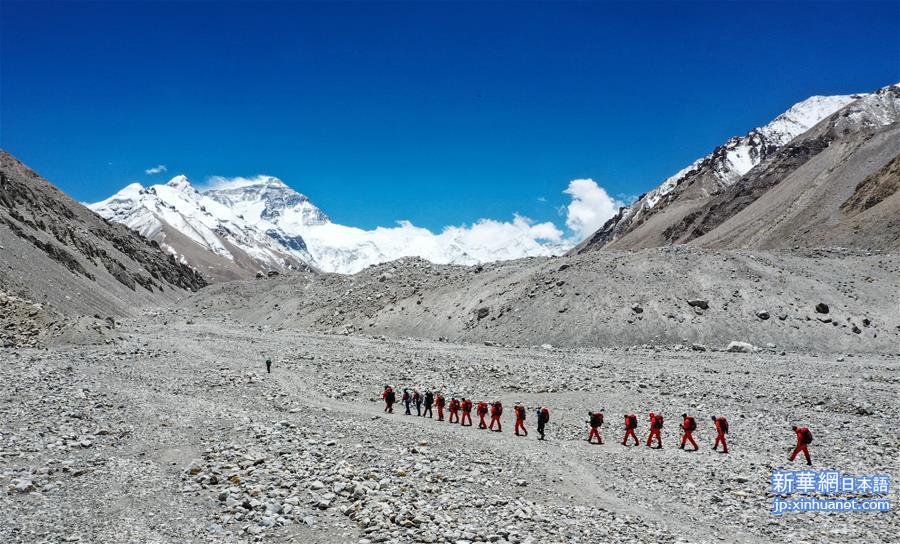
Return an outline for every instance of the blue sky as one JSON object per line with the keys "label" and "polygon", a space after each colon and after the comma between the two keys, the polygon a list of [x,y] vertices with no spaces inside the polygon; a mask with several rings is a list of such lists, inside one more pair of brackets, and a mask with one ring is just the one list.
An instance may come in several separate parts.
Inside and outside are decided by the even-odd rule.
{"label": "blue sky", "polygon": [[[647,190],[731,136],[759,126],[806,96],[868,91],[900,80],[899,2],[637,3],[213,3],[18,3],[4,0],[0,9],[0,145],[81,201],[99,201],[133,180],[149,185],[181,172],[200,182],[209,176],[276,175],[304,193],[340,223],[369,228],[403,219],[433,229],[487,217],[508,221],[514,211],[537,220],[564,223],[557,209],[569,201],[562,192],[572,178],[593,178],[612,195],[635,195]],[[165,163],[168,173],[148,176],[143,170]]]}

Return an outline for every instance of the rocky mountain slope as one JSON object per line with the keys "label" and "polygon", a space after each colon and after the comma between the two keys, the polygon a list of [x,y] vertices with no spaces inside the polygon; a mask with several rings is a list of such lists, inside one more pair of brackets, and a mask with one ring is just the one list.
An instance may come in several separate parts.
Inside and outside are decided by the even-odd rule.
{"label": "rocky mountain slope", "polygon": [[522,260],[474,267],[439,266],[420,260],[404,260],[371,267],[353,276],[301,274],[266,280],[228,283],[210,286],[182,303],[206,316],[232,317],[248,323],[278,328],[307,328],[334,333],[388,335],[530,346],[548,343],[554,346],[704,345],[722,349],[733,341],[746,341],[763,348],[827,352],[896,352],[900,341],[900,319],[896,311],[900,291],[899,254],[815,250],[763,252],[713,251],[682,247],[629,252],[594,252],[573,257]]}
{"label": "rocky mountain slope", "polygon": [[2,327],[22,324],[22,308],[28,311],[27,319],[51,322],[61,328],[62,322],[57,316],[98,315],[105,319],[128,315],[140,307],[172,300],[186,292],[206,285],[204,278],[192,269],[162,252],[159,247],[121,225],[110,224],[60,191],[5,151],[0,151],[0,290],[4,308],[16,310],[3,313]]}
{"label": "rocky mountain slope", "polygon": [[[576,253],[606,248],[631,249],[689,242],[712,231],[804,165],[806,170],[797,173],[792,184],[799,190],[804,186],[809,198],[816,193],[813,188],[829,187],[829,194],[848,197],[846,187],[853,186],[896,156],[890,133],[882,136],[882,148],[878,151],[862,146],[876,132],[890,131],[892,125],[900,120],[900,86],[889,86],[871,94],[830,97],[814,97],[799,103],[767,125],[752,131],[742,138],[734,138],[674,176],[630,206],[623,208],[598,231],[572,251]],[[774,246],[775,235],[767,240],[733,246],[710,243],[715,247],[778,247],[832,245],[827,236],[793,236],[790,241]],[[895,246],[870,245],[867,241],[875,229],[866,229],[857,236],[841,238],[855,247],[891,248]],[[830,210],[839,209],[841,202],[827,204],[808,198],[808,209],[819,206]],[[838,164],[852,165],[865,163],[865,169],[848,166],[835,174],[834,167]],[[784,218],[769,215],[765,222],[791,223]],[[827,149],[835,140],[847,144],[839,149]],[[823,222],[838,222],[844,219],[833,215]],[[794,206],[793,213],[802,215],[802,210]],[[724,241],[728,236],[711,236]],[[786,200],[782,203],[788,207],[793,203]],[[855,161],[852,157],[856,153],[861,154]],[[827,150],[827,154],[811,160]],[[815,230],[807,224],[808,232]]]}
{"label": "rocky mountain slope", "polygon": [[752,170],[737,183],[711,198],[703,210],[684,218],[664,233],[671,244],[688,242],[707,247],[782,248],[796,246],[840,246],[900,250],[900,221],[888,202],[871,206],[863,216],[853,214],[851,210],[841,208],[853,195],[857,187],[900,155],[900,85],[884,89],[854,102],[823,121]]}

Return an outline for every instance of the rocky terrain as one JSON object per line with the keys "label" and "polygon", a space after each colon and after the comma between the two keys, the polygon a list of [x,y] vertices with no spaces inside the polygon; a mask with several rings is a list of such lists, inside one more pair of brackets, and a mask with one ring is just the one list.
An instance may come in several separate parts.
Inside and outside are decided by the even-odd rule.
{"label": "rocky terrain", "polygon": [[440,266],[419,260],[403,260],[372,267],[352,276],[304,274],[213,285],[182,301],[181,305],[209,316],[228,316],[253,325],[266,325],[277,329],[308,328],[325,332],[398,336],[523,346],[549,345],[566,347],[698,344],[721,349],[733,341],[746,341],[762,349],[830,353],[897,352],[900,345],[900,315],[896,312],[900,290],[899,254],[842,250],[712,251],[683,246],[630,252],[603,251],[563,258],[522,260],[471,267]]}
{"label": "rocky terrain", "polygon": [[[120,324],[115,344],[2,350],[0,412],[0,529],[4,542],[355,542],[894,542],[900,526],[896,514],[770,514],[770,470],[785,466],[793,439],[790,424],[801,423],[815,430],[814,468],[860,473],[897,473],[898,356],[703,352],[658,347],[561,349],[503,347],[276,330],[184,309],[149,313]],[[551,407],[548,441],[538,442],[529,416],[530,437],[514,437],[508,409],[501,434],[382,411],[377,395],[384,384],[440,389],[447,394]],[[640,415],[639,436],[646,436],[646,413],[652,410],[666,415],[662,450],[620,446],[622,413]],[[700,452],[676,449],[678,413],[697,415]],[[713,453],[710,414],[725,415],[731,421],[730,454]],[[586,410],[604,408],[603,446],[586,444]],[[273,374],[265,374],[264,357],[275,360]]]}

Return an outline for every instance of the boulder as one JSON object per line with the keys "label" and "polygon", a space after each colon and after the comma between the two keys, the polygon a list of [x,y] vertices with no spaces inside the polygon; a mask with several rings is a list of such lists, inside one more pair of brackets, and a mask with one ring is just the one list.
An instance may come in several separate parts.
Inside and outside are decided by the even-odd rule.
{"label": "boulder", "polygon": [[708,300],[700,299],[690,299],[687,301],[690,306],[704,310],[708,309],[709,305]]}
{"label": "boulder", "polygon": [[730,352],[745,353],[752,353],[756,348],[751,344],[746,342],[737,341],[733,341],[728,344],[726,351]]}
{"label": "boulder", "polygon": [[817,303],[815,307],[815,311],[818,313],[824,314],[828,314],[830,310],[828,305],[824,303],[820,302],[821,303]]}

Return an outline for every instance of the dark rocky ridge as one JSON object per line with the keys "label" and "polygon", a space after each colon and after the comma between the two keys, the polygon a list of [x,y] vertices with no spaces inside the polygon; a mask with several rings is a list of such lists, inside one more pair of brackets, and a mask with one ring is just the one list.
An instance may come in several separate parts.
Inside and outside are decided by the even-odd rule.
{"label": "dark rocky ridge", "polygon": [[0,151],[0,289],[43,303],[46,310],[72,316],[98,313],[105,315],[127,315],[137,306],[170,299],[187,290],[195,290],[207,284],[204,278],[194,270],[161,251],[158,245],[143,238],[121,225],[111,224],[69,197],[5,151]]}

